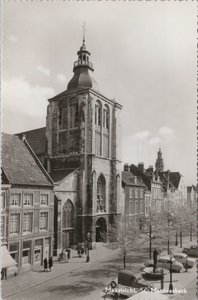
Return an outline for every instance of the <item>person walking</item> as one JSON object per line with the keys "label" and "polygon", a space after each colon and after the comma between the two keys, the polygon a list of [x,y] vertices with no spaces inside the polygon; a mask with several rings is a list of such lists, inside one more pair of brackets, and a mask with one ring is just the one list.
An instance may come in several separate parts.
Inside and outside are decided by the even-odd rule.
{"label": "person walking", "polygon": [[66,251],[67,253],[67,258],[69,262],[70,257],[70,253],[71,251],[68,247]]}
{"label": "person walking", "polygon": [[51,272],[51,268],[53,267],[53,260],[52,255],[49,259],[49,269]]}
{"label": "person walking", "polygon": [[63,252],[63,257],[65,262],[67,263],[68,261],[68,255],[66,249],[64,249]]}
{"label": "person walking", "polygon": [[48,262],[46,257],[45,256],[44,263],[44,271],[47,271],[48,267]]}
{"label": "person walking", "polygon": [[157,268],[157,257],[159,254],[156,248],[155,248],[153,252],[153,273],[155,273]]}

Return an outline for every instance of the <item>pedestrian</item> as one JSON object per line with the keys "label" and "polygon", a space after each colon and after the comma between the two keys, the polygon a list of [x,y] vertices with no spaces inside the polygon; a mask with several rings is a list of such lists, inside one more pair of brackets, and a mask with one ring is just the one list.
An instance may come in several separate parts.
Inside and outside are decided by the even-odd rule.
{"label": "pedestrian", "polygon": [[48,268],[48,262],[46,257],[45,256],[44,263],[44,270],[45,272]]}
{"label": "pedestrian", "polygon": [[156,272],[157,264],[157,257],[159,254],[157,250],[156,251],[156,247],[153,252],[153,272],[155,273]]}
{"label": "pedestrian", "polygon": [[70,256],[70,252],[71,252],[69,248],[68,247],[66,251],[67,253],[67,258],[69,262]]}
{"label": "pedestrian", "polygon": [[66,249],[64,249],[63,252],[63,257],[65,262],[68,262],[68,257]]}
{"label": "pedestrian", "polygon": [[51,272],[51,268],[53,267],[53,260],[52,255],[49,259],[49,269]]}
{"label": "pedestrian", "polygon": [[78,256],[81,257],[81,247],[80,242],[77,246],[77,248],[76,248]]}
{"label": "pedestrian", "polygon": [[83,255],[85,251],[84,252],[84,247],[82,245],[81,250],[81,255],[83,258]]}

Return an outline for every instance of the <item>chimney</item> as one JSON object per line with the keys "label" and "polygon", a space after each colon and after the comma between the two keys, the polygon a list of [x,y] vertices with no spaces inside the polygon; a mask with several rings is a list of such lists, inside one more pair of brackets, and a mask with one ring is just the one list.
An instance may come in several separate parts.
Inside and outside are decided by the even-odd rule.
{"label": "chimney", "polygon": [[124,171],[126,172],[130,172],[129,164],[127,163],[125,163],[124,166]]}
{"label": "chimney", "polygon": [[24,134],[22,134],[22,141],[26,140],[26,135]]}
{"label": "chimney", "polygon": [[143,173],[144,173],[144,163],[142,162],[140,163],[138,163],[138,170]]}

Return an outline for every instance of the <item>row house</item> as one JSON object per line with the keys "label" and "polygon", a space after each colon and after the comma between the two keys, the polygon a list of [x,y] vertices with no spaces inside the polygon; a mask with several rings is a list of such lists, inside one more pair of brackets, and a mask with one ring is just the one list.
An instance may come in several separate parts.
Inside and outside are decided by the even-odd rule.
{"label": "row house", "polygon": [[197,203],[198,192],[198,188],[194,185],[190,186],[187,186],[187,203],[191,205],[196,205]]}
{"label": "row house", "polygon": [[[2,194],[1,217],[2,249],[4,265],[2,272],[4,278],[15,275],[19,272],[22,272],[33,268],[34,267],[42,265],[44,257],[48,258],[52,255],[53,241],[53,234],[54,220],[53,222],[54,209],[53,182],[32,150],[25,138],[21,140],[15,135],[3,134],[2,139]],[[14,260],[14,264],[10,263]]]}
{"label": "row house", "polygon": [[129,221],[135,218],[136,222],[141,230],[145,217],[145,191],[146,187],[145,185],[140,178],[136,176],[130,172],[129,164],[125,164],[124,166],[124,170],[122,173],[122,187],[124,191],[124,215],[129,218]]}
{"label": "row house", "polygon": [[159,176],[156,172],[154,172],[153,168],[151,165],[148,169],[144,169],[144,163],[139,163],[136,167],[133,163],[130,167],[130,171],[136,176],[140,177],[142,181],[145,185],[147,188],[146,196],[146,200],[145,205],[146,203],[145,210],[147,217],[151,208],[155,210],[160,211],[163,209],[164,205],[163,188],[163,184]]}

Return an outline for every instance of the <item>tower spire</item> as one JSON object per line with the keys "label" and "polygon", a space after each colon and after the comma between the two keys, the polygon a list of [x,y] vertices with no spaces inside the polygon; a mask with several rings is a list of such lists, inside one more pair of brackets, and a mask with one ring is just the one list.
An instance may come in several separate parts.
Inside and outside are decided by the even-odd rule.
{"label": "tower spire", "polygon": [[85,45],[85,34],[87,30],[86,28],[86,24],[84,21],[82,25],[83,35],[83,45]]}

